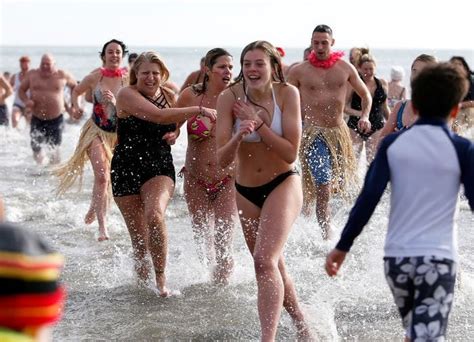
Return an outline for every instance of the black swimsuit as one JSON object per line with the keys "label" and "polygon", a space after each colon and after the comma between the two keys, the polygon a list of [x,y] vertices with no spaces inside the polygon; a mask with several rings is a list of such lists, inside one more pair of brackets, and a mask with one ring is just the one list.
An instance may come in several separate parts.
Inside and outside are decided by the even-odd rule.
{"label": "black swimsuit", "polygon": [[243,186],[237,183],[235,185],[237,192],[249,201],[256,205],[257,207],[262,208],[265,201],[272,191],[290,176],[293,175],[299,175],[299,173],[296,169],[292,169],[279,175],[269,182],[260,186],[255,187],[251,187]]}
{"label": "black swimsuit", "polygon": [[[374,132],[383,128],[385,121],[382,111],[383,105],[387,98],[387,94],[383,88],[381,83],[378,79],[374,77],[376,84],[376,88],[372,100],[372,104],[369,116],[369,120],[371,124],[371,131],[368,133],[362,133],[358,131],[358,125],[359,117],[355,116],[350,116],[347,124],[349,128],[353,129],[365,140],[369,138]],[[361,110],[362,108],[361,99],[358,94],[354,92],[351,101],[351,108],[357,110]]]}
{"label": "black swimsuit", "polygon": [[[162,125],[139,119],[133,115],[126,118],[118,118],[117,135],[118,133],[118,144],[115,148],[111,166],[111,174],[112,188],[114,197],[136,195],[140,193],[140,189],[144,183],[156,176],[168,176],[175,182],[175,171],[171,152],[171,148],[163,138],[166,133],[176,130],[176,124]],[[147,99],[160,109],[171,107],[162,92],[156,100]]]}

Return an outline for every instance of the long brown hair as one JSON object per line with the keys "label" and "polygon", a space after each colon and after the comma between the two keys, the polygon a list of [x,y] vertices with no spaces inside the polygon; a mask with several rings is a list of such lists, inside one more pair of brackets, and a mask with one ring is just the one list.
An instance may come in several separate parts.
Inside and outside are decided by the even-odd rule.
{"label": "long brown hair", "polygon": [[[220,48],[213,48],[207,52],[204,58],[204,64],[210,71],[216,63],[218,58],[222,56],[226,56],[233,57],[229,52],[224,49]],[[196,93],[200,95],[206,92],[209,79],[208,73],[204,73],[204,78],[202,83],[193,85],[192,88]]]}
{"label": "long brown hair", "polygon": [[[265,108],[255,103],[248,95],[246,91],[246,85],[245,78],[243,74],[243,64],[245,55],[250,51],[258,49],[265,53],[269,57],[272,70],[272,80],[280,83],[287,84],[284,77],[281,60],[281,56],[273,45],[267,41],[259,40],[260,41],[255,41],[247,45],[242,51],[240,58],[240,63],[241,69],[239,74],[236,78],[231,87],[241,82],[243,86],[243,90],[249,101],[250,102],[255,105],[263,108],[267,111]],[[231,91],[235,94],[232,90],[232,87]]]}

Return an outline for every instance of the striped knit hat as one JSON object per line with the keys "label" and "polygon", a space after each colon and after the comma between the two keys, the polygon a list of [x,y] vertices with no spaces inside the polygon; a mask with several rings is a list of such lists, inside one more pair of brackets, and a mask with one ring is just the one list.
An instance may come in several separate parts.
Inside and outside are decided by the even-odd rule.
{"label": "striped knit hat", "polygon": [[5,327],[16,330],[21,330],[27,327],[37,327],[54,323],[60,318],[64,301],[64,290],[58,280],[63,263],[63,258],[60,254],[56,253],[36,234],[27,230],[4,223],[0,223],[0,327]]}

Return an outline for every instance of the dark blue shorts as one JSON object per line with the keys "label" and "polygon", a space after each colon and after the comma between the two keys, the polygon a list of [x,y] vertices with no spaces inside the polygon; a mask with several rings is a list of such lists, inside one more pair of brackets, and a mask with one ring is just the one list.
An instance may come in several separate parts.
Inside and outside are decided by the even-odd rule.
{"label": "dark blue shorts", "polygon": [[453,299],[456,271],[456,263],[452,260],[430,256],[418,257],[384,257],[386,279],[392,293],[402,319],[403,325],[406,330],[406,336],[413,341],[433,341],[444,340]]}

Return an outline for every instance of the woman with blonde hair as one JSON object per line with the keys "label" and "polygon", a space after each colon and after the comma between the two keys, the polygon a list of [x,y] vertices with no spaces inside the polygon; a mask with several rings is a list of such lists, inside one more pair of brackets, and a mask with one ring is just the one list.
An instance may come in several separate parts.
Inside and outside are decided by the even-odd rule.
{"label": "woman with blonde hair", "polygon": [[301,136],[301,115],[298,89],[284,81],[280,57],[275,47],[265,41],[255,41],[244,48],[240,57],[241,71],[234,84],[222,93],[217,102],[218,121],[217,136],[218,159],[221,167],[227,167],[236,160],[236,200],[245,239],[253,258],[258,288],[258,308],[262,337],[262,341],[274,341],[282,307],[287,310],[297,329],[299,337],[309,337],[309,331],[299,305],[293,281],[287,272],[284,260],[283,250],[294,222],[300,213],[303,200],[301,179],[295,167]]}
{"label": "woman with blonde hair", "polygon": [[160,296],[167,297],[170,293],[166,287],[165,269],[167,254],[167,232],[165,222],[165,212],[175,186],[175,173],[170,145],[174,144],[179,132],[175,123],[183,121],[199,113],[215,121],[215,110],[199,106],[192,106],[181,108],[172,108],[176,102],[174,92],[163,86],[169,78],[169,71],[160,57],[154,52],[141,53],[134,63],[130,73],[130,85],[121,89],[117,95],[118,143],[115,149],[111,166],[112,189],[115,201],[121,211],[130,235],[134,255],[136,272],[141,283],[147,283],[150,275],[150,269],[147,259],[148,252],[150,252],[154,268],[157,288]]}
{"label": "woman with blonde hair", "polygon": [[[193,230],[198,249],[204,247],[204,252],[200,255],[209,265],[216,264],[213,273],[213,282],[221,284],[227,284],[233,268],[232,247],[232,238],[235,218],[237,213],[235,202],[235,189],[233,184],[234,174],[234,164],[230,165],[224,168],[219,167],[216,155],[216,134],[215,125],[198,115],[187,120],[188,144],[186,154],[185,167],[181,170],[184,177],[184,192],[189,211],[191,215]],[[178,108],[190,105],[204,106],[215,109],[218,96],[230,83],[232,78],[233,60],[231,55],[225,50],[221,48],[214,48],[207,52],[205,59],[205,74],[203,82],[186,88],[180,95],[177,104]]]}
{"label": "woman with blonde hair", "polygon": [[346,106],[344,111],[350,116],[347,124],[350,129],[351,136],[355,152],[357,157],[359,156],[364,143],[366,147],[367,161],[370,163],[374,156],[378,140],[378,137],[390,112],[387,100],[388,84],[386,80],[376,77],[376,61],[372,55],[367,53],[362,55],[357,62],[357,68],[363,81],[370,92],[372,99],[372,103],[369,115],[369,120],[371,124],[371,130],[368,132],[361,132],[358,128],[358,124],[362,108],[362,102],[361,97],[353,91]]}
{"label": "woman with blonde hair", "polygon": [[84,165],[90,160],[94,175],[94,181],[91,204],[84,220],[86,224],[90,224],[97,219],[99,226],[99,242],[109,239],[108,229],[106,223],[106,215],[109,203],[110,181],[110,162],[117,137],[116,132],[116,97],[118,90],[126,84],[127,72],[121,65],[124,55],[128,52],[124,43],[115,39],[113,39],[105,43],[100,54],[103,63],[103,67],[95,69],[80,82],[74,89],[72,93],[72,110],[76,119],[82,117],[83,111],[79,104],[79,97],[86,92],[92,94],[93,109],[91,118],[87,120],[83,127],[74,153],[67,163],[58,168],[55,172],[59,179],[59,185],[57,191],[59,195],[64,193],[79,179],[82,186],[82,180]]}

